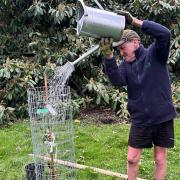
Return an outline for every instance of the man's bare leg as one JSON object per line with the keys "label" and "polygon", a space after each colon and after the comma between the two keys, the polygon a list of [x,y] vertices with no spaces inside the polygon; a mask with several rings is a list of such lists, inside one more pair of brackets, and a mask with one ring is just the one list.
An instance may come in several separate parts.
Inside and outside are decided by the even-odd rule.
{"label": "man's bare leg", "polygon": [[159,147],[160,146],[155,146],[154,148],[154,152],[155,168],[155,180],[164,180],[164,179],[166,175],[166,168],[167,164],[166,166],[167,154],[167,148]]}
{"label": "man's bare leg", "polygon": [[127,166],[128,166],[127,168],[128,180],[136,180],[137,176],[138,176],[138,172],[139,166],[138,164],[140,159],[142,150],[140,149],[135,148],[128,146],[128,151],[127,160],[128,162]]}

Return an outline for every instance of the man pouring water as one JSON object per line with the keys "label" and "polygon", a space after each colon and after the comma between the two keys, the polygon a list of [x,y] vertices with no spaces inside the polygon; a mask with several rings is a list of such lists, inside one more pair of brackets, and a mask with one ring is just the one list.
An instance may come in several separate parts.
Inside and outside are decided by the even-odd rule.
{"label": "man pouring water", "polygon": [[143,33],[149,35],[156,40],[146,48],[141,43],[140,37],[134,30],[124,30],[121,40],[119,42],[113,43],[113,46],[117,48],[124,60],[118,66],[113,54],[112,41],[110,38],[101,38],[100,47],[101,52],[104,57],[104,61],[105,71],[111,83],[116,86],[127,86],[128,100],[128,110],[130,114],[131,122],[131,126],[129,134],[127,159],[128,169],[128,180],[136,180],[138,173],[138,164],[140,160],[142,149],[154,147],[154,157],[155,165],[154,178],[157,180],[164,180],[166,173],[167,149],[174,146],[174,133],[173,120],[176,116],[176,112],[172,100],[171,85],[167,65],[170,47],[170,43],[171,33],[166,27],[154,22],[146,20],[142,21],[132,16],[129,12],[121,11],[117,11],[118,14],[125,16],[126,24],[131,24],[140,28]]}

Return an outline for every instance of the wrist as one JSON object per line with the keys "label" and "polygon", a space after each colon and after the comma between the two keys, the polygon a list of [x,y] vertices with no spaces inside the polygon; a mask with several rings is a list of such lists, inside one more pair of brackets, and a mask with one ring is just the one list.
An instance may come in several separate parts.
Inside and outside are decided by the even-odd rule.
{"label": "wrist", "polygon": [[133,18],[132,22],[132,26],[133,25],[137,27],[141,27],[143,23],[144,22],[136,18]]}
{"label": "wrist", "polygon": [[110,60],[111,59],[113,58],[114,54],[112,52],[110,55],[106,55],[105,58],[106,59]]}

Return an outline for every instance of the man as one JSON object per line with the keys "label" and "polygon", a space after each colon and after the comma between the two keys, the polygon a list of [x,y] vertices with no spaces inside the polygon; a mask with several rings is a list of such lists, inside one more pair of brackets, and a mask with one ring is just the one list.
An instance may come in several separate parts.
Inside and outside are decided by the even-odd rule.
{"label": "man", "polygon": [[149,148],[154,147],[154,155],[155,167],[154,178],[157,180],[163,180],[166,174],[166,170],[167,148],[174,147],[174,133],[173,120],[176,116],[176,112],[172,100],[171,86],[167,66],[170,44],[170,39],[171,35],[169,30],[165,27],[154,22],[145,20],[143,21],[133,17],[129,12],[119,11],[117,13],[125,16],[126,22],[127,23],[141,28],[142,32],[152,36],[155,40],[147,49],[141,44],[139,35],[134,30],[124,30],[121,40],[113,45],[117,47],[124,59],[124,61],[118,66],[114,57],[113,58],[112,42],[107,38],[101,38],[100,48],[101,52],[104,56],[105,71],[112,84],[116,86],[127,86],[128,98],[128,107],[127,107],[131,117],[131,125],[128,143],[128,153],[127,157],[128,165],[128,180],[136,180],[138,173],[138,164],[141,154],[143,148]]}

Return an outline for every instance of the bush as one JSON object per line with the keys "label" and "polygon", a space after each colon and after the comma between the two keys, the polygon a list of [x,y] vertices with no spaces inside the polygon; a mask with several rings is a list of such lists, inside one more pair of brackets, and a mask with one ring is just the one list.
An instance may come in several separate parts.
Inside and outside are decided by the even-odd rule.
{"label": "bush", "polygon": [[[26,92],[28,87],[37,86],[43,86],[43,74],[46,69],[52,69],[56,66],[62,65],[68,61],[73,61],[86,51],[94,44],[98,41],[91,38],[83,37],[76,37],[76,0],[54,0],[50,1],[40,0],[35,1],[15,0],[1,0],[0,3],[0,66],[0,91],[1,119],[4,118],[1,122],[27,117],[27,99]],[[79,105],[88,106],[94,103],[100,105],[109,105],[116,110],[119,109],[119,114],[128,117],[125,109],[126,98],[123,93],[116,98],[113,97],[112,92],[116,94],[121,93],[109,89],[107,81],[103,73],[99,53],[91,56],[85,61],[76,65],[76,70],[70,79],[69,83],[72,89],[77,112],[78,112]],[[135,16],[141,19],[149,19],[161,23],[171,29],[172,34],[171,49],[169,63],[170,72],[178,78],[180,74],[180,63],[179,58],[180,54],[179,45],[179,29],[180,10],[178,1],[172,1],[138,0],[134,1],[130,0],[107,0],[101,2],[102,6],[107,10],[112,11],[116,9],[128,10]],[[153,41],[148,37],[142,36],[142,40],[145,45]],[[87,5],[93,7],[98,7],[94,1],[89,1]],[[135,29],[141,34],[140,29]],[[126,28],[135,28],[129,26]]]}
{"label": "bush", "polygon": [[38,86],[42,86],[44,75],[45,70],[50,69],[49,64],[43,67],[43,66],[33,63],[28,63],[18,59],[14,59],[10,60],[8,57],[6,61],[1,67],[0,72],[1,89],[0,98],[1,99],[0,104],[0,122],[2,123],[16,120],[18,118],[27,118],[27,89],[31,87]]}

